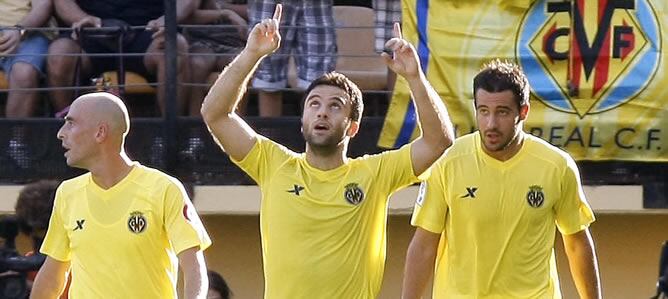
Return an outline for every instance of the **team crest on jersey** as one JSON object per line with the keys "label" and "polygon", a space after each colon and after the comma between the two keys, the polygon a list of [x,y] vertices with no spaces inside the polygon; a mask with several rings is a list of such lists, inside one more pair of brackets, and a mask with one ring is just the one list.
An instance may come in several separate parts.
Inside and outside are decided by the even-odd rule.
{"label": "team crest on jersey", "polygon": [[632,100],[651,82],[660,64],[661,54],[661,29],[655,12],[649,0],[601,0],[555,1],[539,0],[534,2],[525,15],[518,31],[516,42],[516,55],[538,99],[548,106],[556,110],[568,113],[577,114],[580,118],[613,109]]}
{"label": "team crest on jersey", "polygon": [[357,183],[350,183],[345,186],[344,197],[350,204],[356,205],[360,204],[363,200],[364,198],[364,194],[363,190],[359,187]]}
{"label": "team crest on jersey", "polygon": [[128,227],[130,231],[136,234],[142,233],[146,229],[147,225],[147,221],[143,213],[142,213],[138,211],[135,211],[130,214],[130,216],[128,220]]}
{"label": "team crest on jersey", "polygon": [[526,196],[527,202],[531,207],[538,208],[542,206],[544,202],[545,196],[543,192],[543,188],[537,185],[533,185],[529,187],[529,190]]}

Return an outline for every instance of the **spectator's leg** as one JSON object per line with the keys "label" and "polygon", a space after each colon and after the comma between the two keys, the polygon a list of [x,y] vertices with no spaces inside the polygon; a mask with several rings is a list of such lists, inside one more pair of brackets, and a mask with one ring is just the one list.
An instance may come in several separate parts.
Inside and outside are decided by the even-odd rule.
{"label": "spectator's leg", "polygon": [[321,0],[319,1],[304,1],[303,6],[303,18],[299,19],[297,24],[300,29],[297,32],[297,53],[296,60],[299,85],[299,88],[304,89],[314,80],[326,73],[333,71],[336,67],[337,49],[336,42],[335,25],[331,0]]}
{"label": "spectator's leg", "polygon": [[[47,81],[49,86],[54,88],[61,87],[71,87],[74,82],[74,76],[77,56],[64,56],[64,54],[71,54],[80,53],[81,49],[77,42],[69,38],[59,38],[51,43],[48,50],[47,67]],[[69,106],[72,101],[73,90],[54,90],[50,91],[50,98],[55,111],[60,111]],[[90,67],[90,61],[88,57],[81,57],[81,64],[80,73],[82,78],[85,78],[84,74],[89,73]]]}
{"label": "spectator's leg", "polygon": [[36,105],[39,99],[39,92],[34,90],[24,90],[38,87],[40,76],[44,73],[45,55],[48,50],[48,39],[40,34],[30,34],[25,37],[15,52],[19,56],[14,56],[5,65],[5,71],[7,69],[10,92],[8,93],[6,109],[6,116],[10,118],[15,117],[30,117],[34,115]]}
{"label": "spectator's leg", "polygon": [[[203,56],[197,54],[212,54],[213,52],[210,48],[203,46],[195,46],[191,47],[189,58],[191,71],[191,82],[197,84],[206,84],[210,75],[215,69],[217,67],[216,62],[217,60],[215,56]],[[194,86],[190,88],[190,93],[188,103],[189,116],[200,116],[201,105],[209,87]]]}
{"label": "spectator's leg", "polygon": [[[179,53],[177,61],[177,82],[189,82],[190,78],[190,69],[187,57],[181,53],[187,53],[188,48],[188,44],[185,38],[181,34],[177,34],[177,53]],[[166,82],[165,63],[164,55],[146,55],[144,58],[144,64],[148,72],[156,75],[158,84]],[[177,114],[182,115],[185,109],[185,95],[189,91],[181,86],[177,86]],[[152,41],[145,53],[157,53],[164,54],[163,45],[164,40],[159,38]],[[165,115],[165,111],[166,107],[164,86],[160,85],[157,89],[157,101],[162,115]]]}
{"label": "spectator's leg", "polygon": [[38,87],[39,81],[39,72],[31,65],[27,63],[19,62],[14,64],[9,75],[9,85],[10,91],[7,96],[6,115],[8,118],[29,117],[33,116],[39,98],[39,92],[34,90],[22,90],[25,89],[34,88]]}
{"label": "spectator's leg", "polygon": [[[293,47],[295,32],[296,30],[292,27],[295,23],[297,16],[297,12],[294,2],[283,2],[282,20],[279,29],[282,37],[281,46],[274,54],[267,57],[261,62],[256,72],[253,82],[253,86],[260,89],[258,96],[258,105],[259,115],[263,117],[274,117],[282,115],[282,92],[277,90],[286,86],[287,82],[287,69],[289,57]],[[252,27],[264,18],[270,18],[273,14],[275,6],[275,1],[256,1],[249,3],[250,25]]]}

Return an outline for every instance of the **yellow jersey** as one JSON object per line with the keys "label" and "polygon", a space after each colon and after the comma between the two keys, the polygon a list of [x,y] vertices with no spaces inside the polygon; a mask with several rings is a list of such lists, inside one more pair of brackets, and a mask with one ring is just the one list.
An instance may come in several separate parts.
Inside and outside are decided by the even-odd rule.
{"label": "yellow jersey", "polygon": [[594,219],[593,213],[584,196],[577,167],[573,159],[569,155],[544,141],[526,133],[523,145],[516,155],[504,162],[492,158],[483,151],[479,133],[475,132],[457,139],[454,144],[434,167],[431,176],[421,187],[412,220],[412,224],[434,233],[442,234],[435,268],[434,289],[434,298],[483,298],[487,299],[518,298],[561,298],[553,249],[556,227],[563,234],[572,234],[587,228]]}
{"label": "yellow jersey", "polygon": [[110,189],[102,189],[92,179],[90,172],[64,182],[58,188],[47,234],[40,252],[60,261],[71,261],[72,282],[69,291],[69,298],[177,298],[176,287],[178,265],[177,254],[186,249],[193,247],[207,248],[211,241],[181,183],[177,180],[157,170],[145,167],[135,162],[129,174]]}
{"label": "yellow jersey", "polygon": [[306,160],[304,154],[298,154],[260,135],[251,151],[240,161],[234,161],[257,182],[262,192],[261,210],[260,214],[265,282],[265,298],[376,298],[382,281],[386,251],[386,227],[388,199],[393,192],[419,180],[413,172],[409,145],[397,150],[351,159],[337,168],[325,171],[314,168]]}

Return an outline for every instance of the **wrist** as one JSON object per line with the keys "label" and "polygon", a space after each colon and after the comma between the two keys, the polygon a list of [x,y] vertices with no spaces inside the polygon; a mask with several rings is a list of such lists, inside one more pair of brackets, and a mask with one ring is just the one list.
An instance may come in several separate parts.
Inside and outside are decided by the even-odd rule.
{"label": "wrist", "polygon": [[17,24],[13,26],[17,32],[18,32],[20,37],[22,38],[23,37],[25,33],[25,29],[22,25],[18,24]]}

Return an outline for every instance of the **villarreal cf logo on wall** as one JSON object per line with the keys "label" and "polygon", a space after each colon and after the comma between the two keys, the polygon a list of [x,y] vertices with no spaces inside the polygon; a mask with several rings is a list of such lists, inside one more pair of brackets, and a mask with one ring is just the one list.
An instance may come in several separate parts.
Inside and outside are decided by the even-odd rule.
{"label": "villarreal cf logo on wall", "polygon": [[516,54],[520,63],[527,75],[536,97],[548,106],[559,111],[576,114],[581,118],[613,109],[634,99],[652,80],[657,70],[661,56],[661,35],[656,13],[648,0],[588,0],[554,1],[540,0],[533,3],[524,16],[517,35]]}

